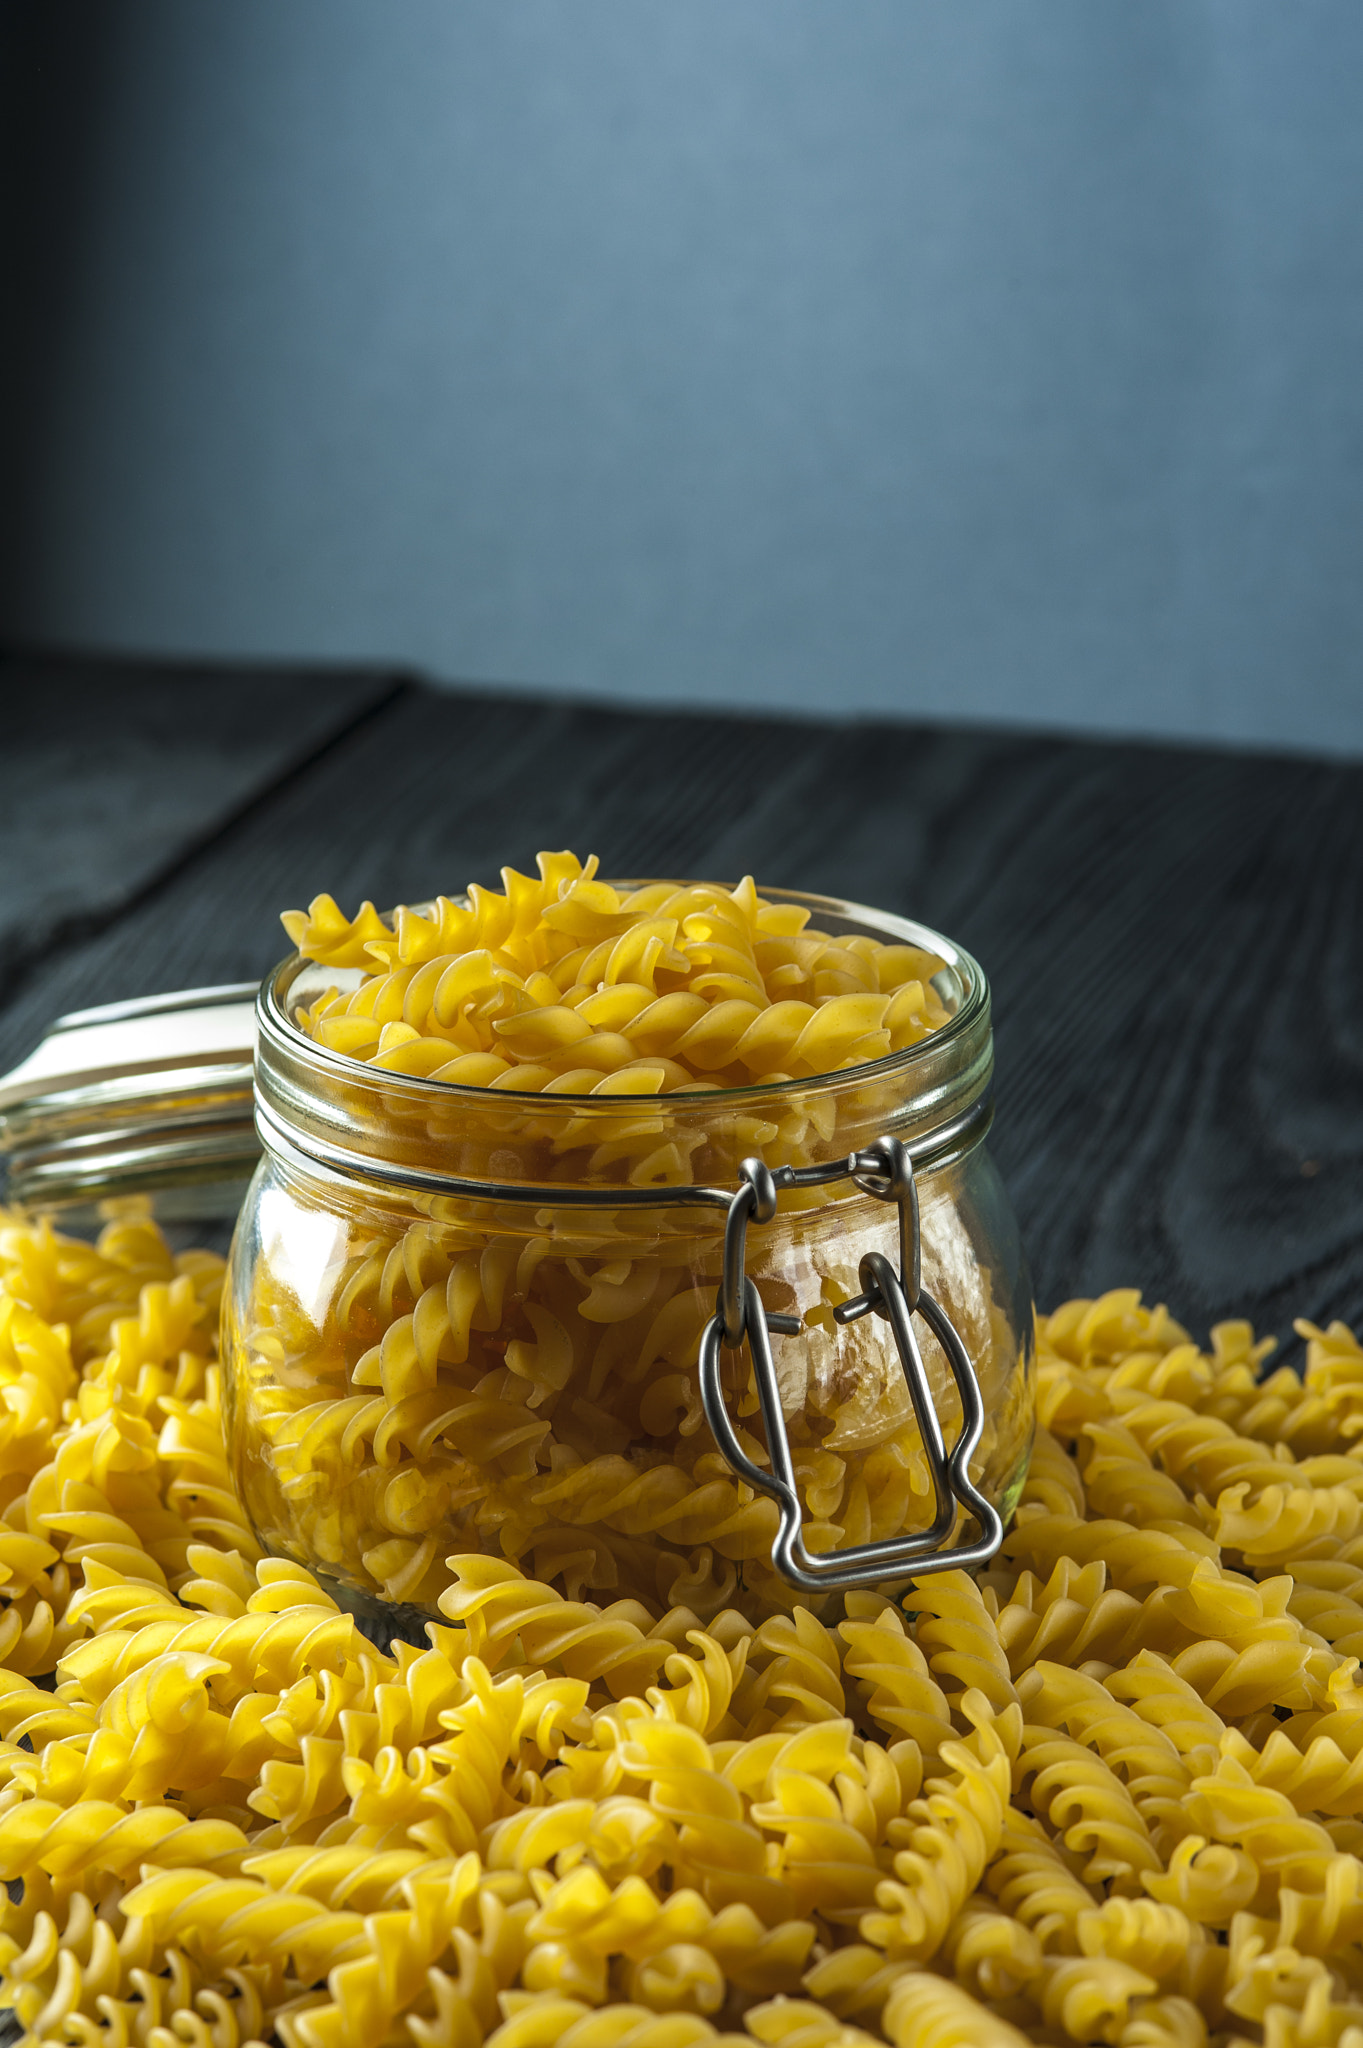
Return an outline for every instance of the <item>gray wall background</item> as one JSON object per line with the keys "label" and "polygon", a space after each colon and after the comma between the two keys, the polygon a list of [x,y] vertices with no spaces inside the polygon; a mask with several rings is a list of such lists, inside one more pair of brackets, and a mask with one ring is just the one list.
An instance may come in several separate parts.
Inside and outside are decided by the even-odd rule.
{"label": "gray wall background", "polygon": [[5,0],[8,234],[0,632],[30,643],[168,653],[407,662],[441,677],[634,700],[955,717],[1363,752],[1363,8],[1345,0],[555,0]]}

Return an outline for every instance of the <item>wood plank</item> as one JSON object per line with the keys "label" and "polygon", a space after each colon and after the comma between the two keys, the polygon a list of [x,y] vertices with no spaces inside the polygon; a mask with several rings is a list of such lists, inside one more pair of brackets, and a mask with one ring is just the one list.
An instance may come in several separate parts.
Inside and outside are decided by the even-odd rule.
{"label": "wood plank", "polygon": [[993,1143],[1021,1216],[1041,1302],[1126,1282],[1166,1300],[1195,1327],[1238,1313],[1289,1339],[1293,1314],[1363,1319],[1363,768],[964,731],[660,716],[412,691],[255,806],[239,823],[168,873],[114,924],[51,958],[0,1016],[0,1057],[17,1057],[60,1007],[263,971],[286,950],[275,912],[328,887],[350,908],[365,894],[384,904],[494,877],[503,860],[525,867],[540,845],[599,851],[606,873],[741,875],[838,893],[919,916],[956,936],[983,960],[995,986],[1000,1110]]}
{"label": "wood plank", "polygon": [[392,678],[174,669],[11,655],[0,659],[0,701],[4,706],[4,742],[0,749],[0,989],[6,998],[44,953],[108,923],[194,849],[207,843],[251,802],[393,693]]}

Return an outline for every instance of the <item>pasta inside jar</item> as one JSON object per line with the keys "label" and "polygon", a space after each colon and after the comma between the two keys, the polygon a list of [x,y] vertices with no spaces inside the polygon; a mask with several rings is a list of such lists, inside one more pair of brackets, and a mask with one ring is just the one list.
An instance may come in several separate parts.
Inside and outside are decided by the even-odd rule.
{"label": "pasta inside jar", "polygon": [[[724,1213],[685,1200],[697,1188],[732,1189],[745,1159],[776,1169],[833,1165],[889,1133],[917,1162],[922,1280],[962,1338],[983,1393],[984,1423],[971,1474],[1006,1519],[1024,1480],[1033,1424],[1030,1291],[1008,1202],[980,1135],[993,1062],[987,985],[975,961],[945,938],[906,921],[827,899],[708,885],[604,884],[569,856],[541,856],[541,881],[510,876],[505,892],[346,921],[327,898],[288,922],[303,946],[262,989],[256,1094],[265,1154],[236,1233],[224,1313],[225,1415],[236,1485],[262,1544],[322,1574],[342,1598],[435,1611],[454,1558],[482,1552],[576,1597],[656,1615],[681,1605],[708,1621],[734,1601],[759,1614],[829,1599],[796,1591],[772,1562],[778,1506],[730,1465],[706,1422],[697,1361],[723,1268]],[[747,1268],[767,1315],[790,1320],[771,1348],[808,1550],[815,1555],[895,1538],[933,1521],[932,1477],[893,1333],[876,1314],[842,1325],[834,1312],[860,1294],[866,1254],[899,1255],[896,1211],[844,1178],[788,1190],[774,1218],[748,1231]],[[770,1465],[749,1348],[722,1351],[723,1400],[744,1454]],[[948,1446],[962,1427],[958,1383],[932,1330],[917,1328],[922,1360]]]}

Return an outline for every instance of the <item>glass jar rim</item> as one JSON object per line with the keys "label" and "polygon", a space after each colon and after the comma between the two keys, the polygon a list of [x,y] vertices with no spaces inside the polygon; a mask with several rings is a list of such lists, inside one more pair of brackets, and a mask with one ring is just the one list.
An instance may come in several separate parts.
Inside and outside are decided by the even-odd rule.
{"label": "glass jar rim", "polygon": [[[797,905],[837,921],[861,927],[866,935],[912,945],[940,956],[963,985],[948,1021],[911,1046],[869,1062],[783,1081],[719,1088],[678,1088],[648,1100],[697,1108],[713,1104],[717,1112],[778,1097],[791,1091],[863,1085],[940,1062],[942,1055],[983,1026],[988,1031],[990,993],[988,980],[975,957],[948,936],[920,922],[847,900],[809,892],[763,886],[764,900]],[[340,1081],[402,1083],[430,1099],[534,1105],[542,1111],[560,1103],[575,1116],[593,1110],[619,1115],[622,1098],[587,1094],[493,1089],[386,1070],[318,1043],[296,1025],[287,1000],[307,969],[316,967],[319,976],[348,971],[328,969],[294,951],[277,964],[262,982],[257,1011],[261,1037],[282,1040],[281,1050],[304,1056]],[[653,878],[612,880],[610,886],[624,890],[650,886]],[[733,889],[734,884],[702,881],[676,885]],[[411,906],[419,912],[433,907],[426,902]]]}
{"label": "glass jar rim", "polygon": [[[918,1044],[881,1059],[815,1076],[732,1089],[682,1089],[641,1096],[549,1094],[445,1083],[376,1066],[322,1047],[291,1020],[290,998],[308,971],[314,996],[356,970],[334,970],[291,954],[261,986],[255,1069],[256,1125],[268,1154],[280,1163],[467,1199],[549,1200],[551,1189],[576,1188],[572,1202],[600,1205],[593,1190],[621,1187],[618,1146],[638,1134],[640,1118],[658,1122],[657,1168],[667,1187],[700,1189],[731,1181],[743,1157],[761,1153],[787,1110],[803,1117],[810,1164],[832,1165],[881,1135],[898,1137],[942,1168],[979,1141],[989,1126],[993,1060],[988,983],[974,959],[947,937],[913,921],[829,897],[772,888],[768,899],[805,906],[836,929],[925,947],[946,961],[956,1013]],[[650,1171],[626,1201],[641,1202],[654,1182]],[[688,1166],[678,1182],[671,1154],[684,1151]],[[629,1179],[655,1158],[651,1153],[630,1170]]]}

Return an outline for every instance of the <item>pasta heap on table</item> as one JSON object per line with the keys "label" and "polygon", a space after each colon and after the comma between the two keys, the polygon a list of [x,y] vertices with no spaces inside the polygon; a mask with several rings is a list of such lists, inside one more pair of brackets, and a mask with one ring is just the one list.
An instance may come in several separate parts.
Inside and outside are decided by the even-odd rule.
{"label": "pasta heap on table", "polygon": [[12,1884],[0,1927],[1,1990],[34,2043],[378,2048],[701,2048],[718,2038],[788,2048],[1111,2043],[1124,2048],[1363,2043],[1363,1352],[1346,1327],[1307,1327],[1305,1373],[1258,1374],[1265,1351],[1244,1324],[1221,1325],[1207,1354],[1132,1291],[1068,1304],[1040,1324],[1040,1434],[1018,1517],[992,1570],[925,1579],[904,1602],[851,1594],[842,1620],[691,1613],[575,1603],[491,1557],[459,1558],[427,1645],[380,1654],[302,1569],[260,1556],[226,1481],[213,1344],[221,1265],[204,1253],[173,1257],[150,1224],[125,1219],[89,1248],[14,1218],[0,1233],[0,1874]]}

